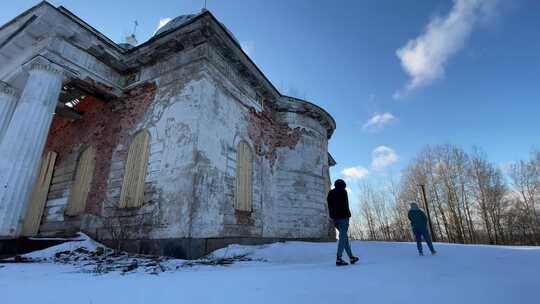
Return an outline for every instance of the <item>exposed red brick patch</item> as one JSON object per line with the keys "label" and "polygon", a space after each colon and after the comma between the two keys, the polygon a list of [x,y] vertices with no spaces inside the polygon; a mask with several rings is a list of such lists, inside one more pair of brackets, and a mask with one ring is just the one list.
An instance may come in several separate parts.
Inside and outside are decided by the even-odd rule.
{"label": "exposed red brick patch", "polygon": [[85,113],[80,120],[71,120],[55,115],[47,141],[45,151],[54,151],[58,153],[57,163],[59,164],[74,153],[79,154],[85,147],[92,146],[96,147],[96,165],[89,195],[86,206],[86,213],[99,214],[101,209],[101,205],[105,197],[107,189],[107,182],[110,172],[112,156],[115,148],[120,144],[128,145],[134,128],[141,121],[155,97],[156,87],[155,83],[145,83],[131,90],[122,98],[106,103],[90,96],[86,97],[81,103],[77,105],[77,109]]}
{"label": "exposed red brick patch", "polygon": [[235,210],[235,213],[236,223],[240,225],[253,225],[254,223],[254,221],[250,214],[253,213],[249,211]]}
{"label": "exposed red brick patch", "polygon": [[276,122],[272,117],[270,111],[266,110],[258,113],[251,107],[249,114],[249,121],[248,134],[254,145],[255,152],[259,155],[264,157],[270,161],[271,166],[273,166],[277,158],[276,151],[279,148],[287,147],[291,149],[294,149],[301,137],[307,131],[303,128],[289,128],[288,125]]}

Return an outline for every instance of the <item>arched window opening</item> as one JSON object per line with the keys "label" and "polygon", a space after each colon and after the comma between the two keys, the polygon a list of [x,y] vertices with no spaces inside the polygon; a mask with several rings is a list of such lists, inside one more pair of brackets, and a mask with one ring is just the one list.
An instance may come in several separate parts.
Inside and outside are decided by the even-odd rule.
{"label": "arched window opening", "polygon": [[252,151],[249,145],[245,141],[241,141],[238,145],[237,150],[236,179],[235,206],[235,210],[246,211],[252,211],[252,173],[253,175],[252,164],[253,160]]}
{"label": "arched window opening", "polygon": [[89,194],[95,167],[95,159],[96,155],[95,148],[89,147],[83,151],[80,156],[77,165],[75,179],[71,192],[67,209],[66,210],[66,215],[73,216],[83,213],[86,207],[86,201]]}
{"label": "arched window opening", "polygon": [[136,135],[129,148],[122,187],[119,208],[133,208],[142,206],[144,198],[144,180],[146,175],[149,156],[149,148],[150,136],[148,131],[144,130]]}

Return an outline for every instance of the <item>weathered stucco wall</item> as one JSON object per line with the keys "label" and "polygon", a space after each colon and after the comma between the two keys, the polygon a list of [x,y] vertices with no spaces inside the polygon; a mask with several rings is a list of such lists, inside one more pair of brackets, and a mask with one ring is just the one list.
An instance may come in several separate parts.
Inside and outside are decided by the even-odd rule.
{"label": "weathered stucco wall", "polygon": [[204,94],[201,99],[201,112],[199,137],[197,148],[199,157],[196,185],[196,197],[197,204],[194,215],[193,237],[262,237],[263,217],[262,206],[267,190],[268,172],[267,165],[262,158],[253,153],[253,180],[252,212],[239,211],[234,209],[234,200],[237,153],[237,147],[240,141],[245,141],[252,149],[254,145],[248,134],[249,126],[249,116],[255,104],[253,100],[244,94],[211,65],[207,65]]}
{"label": "weathered stucco wall", "polygon": [[[299,238],[321,239],[328,235],[329,227],[326,212],[325,194],[328,188],[328,170],[327,141],[335,127],[332,118],[323,110],[308,102],[282,96],[241,49],[229,31],[206,10],[189,22],[156,36],[134,48],[117,45],[65,9],[42,2],[0,31],[0,37],[10,37],[2,49],[5,58],[0,60],[0,79],[18,90],[25,88],[26,73],[22,66],[37,55],[61,67],[65,77],[56,115],[50,129],[45,151],[54,151],[58,153],[40,229],[42,235],[68,234],[82,230],[104,241],[120,238],[131,240],[123,245],[129,250],[173,254],[179,250],[188,255],[185,248],[198,247],[193,252],[204,252],[231,242],[252,242]],[[150,135],[148,164],[144,182],[144,197],[141,207],[120,209],[119,204],[129,148],[136,135],[143,131]],[[74,184],[78,161],[82,153],[91,146],[96,152],[95,166],[83,214],[71,216],[65,214]],[[238,144],[246,142],[252,151],[252,202],[250,211],[235,210],[235,196]],[[84,100],[71,111],[64,105],[80,97]]]}
{"label": "weathered stucco wall", "polygon": [[[135,222],[142,211],[126,211],[121,214],[112,210],[119,199],[126,156],[130,141],[139,130],[146,129],[151,135],[149,167],[145,182],[145,204],[157,204],[154,208],[142,207],[153,214],[155,224],[143,237],[154,238],[192,237],[197,238],[222,237],[319,237],[326,228],[326,209],[324,200],[327,136],[326,131],[318,121],[300,114],[274,111],[270,106],[261,111],[256,101],[244,92],[251,90],[246,83],[229,81],[211,62],[196,61],[172,71],[168,70],[154,78],[155,85],[145,85],[132,90],[127,98],[108,103],[93,99],[82,103],[83,119],[72,122],[60,117],[55,118],[46,150],[54,150],[59,155],[47,206],[43,232],[62,228],[56,222],[65,221],[63,211],[67,202],[78,155],[89,145],[96,146],[98,153],[96,170],[86,210],[95,215],[133,217]],[[234,210],[234,190],[236,170],[236,147],[242,139],[252,147],[254,156],[253,175],[253,211],[249,213]],[[90,221],[84,228],[94,230],[99,223]],[[101,232],[105,238],[106,230]]]}
{"label": "weathered stucco wall", "polygon": [[[85,113],[81,120],[72,121],[59,117],[55,118],[46,149],[56,151],[59,155],[45,213],[44,222],[41,228],[42,233],[50,233],[81,228],[102,238],[108,238],[109,228],[99,226],[108,225],[104,221],[91,216],[69,217],[64,216],[74,178],[75,169],[78,156],[87,146],[94,146],[97,150],[96,168],[86,209],[87,213],[101,216],[105,218],[122,217],[127,226],[133,226],[131,238],[151,238],[188,237],[190,228],[189,216],[191,203],[194,195],[193,182],[195,169],[197,131],[199,111],[199,101],[204,88],[197,76],[200,66],[189,66],[175,71],[174,77],[169,76],[155,79],[160,88],[153,84],[146,84],[131,90],[126,98],[108,103],[92,100],[80,104],[89,109],[79,109]],[[121,189],[128,149],[132,139],[142,129],[148,130],[151,136],[149,163],[145,180],[144,206],[136,210],[117,210]]]}
{"label": "weathered stucco wall", "polygon": [[273,209],[265,212],[273,216],[274,225],[267,225],[266,234],[287,237],[315,238],[325,236],[328,230],[328,215],[326,202],[325,171],[328,165],[327,150],[327,137],[326,130],[315,120],[306,116],[294,113],[286,112],[279,114],[279,120],[285,122],[292,128],[302,128],[302,132],[298,142],[293,148],[277,150],[276,169],[272,179]]}
{"label": "weathered stucco wall", "polygon": [[204,93],[204,80],[202,76],[200,63],[195,63],[172,72],[157,79],[158,87],[155,101],[140,127],[150,131],[152,146],[156,146],[156,153],[151,154],[150,164],[155,164],[156,172],[151,178],[156,190],[153,200],[158,203],[160,211],[154,219],[160,224],[154,226],[151,232],[143,237],[152,238],[182,238],[189,237],[191,230],[191,223],[194,201],[194,186],[197,170],[198,155],[196,150],[199,133],[199,121],[201,114],[201,97]]}
{"label": "weathered stucco wall", "polygon": [[[199,232],[205,231],[204,227],[213,222],[205,222],[205,214],[210,214],[212,209],[220,212],[209,217],[214,220],[222,216],[223,231],[218,236],[225,237],[303,238],[319,238],[328,236],[329,229],[326,205],[327,173],[328,168],[327,145],[327,131],[320,122],[308,116],[296,113],[278,112],[267,105],[260,112],[256,101],[247,94],[246,83],[241,81],[232,81],[210,63],[207,74],[210,78],[201,103],[205,115],[201,116],[198,149],[205,162],[198,164],[205,170],[199,170],[203,176],[197,186],[204,197],[197,198],[200,204],[196,218],[200,226],[193,230]],[[245,141],[251,146],[255,157],[253,163],[253,209],[251,213],[242,212],[234,210],[234,191],[236,168],[236,148],[241,139]],[[227,64],[221,61],[217,66]]]}
{"label": "weathered stucco wall", "polygon": [[[302,114],[275,110],[269,100],[263,106],[256,98],[255,89],[241,77],[227,77],[233,67],[209,45],[201,45],[184,53],[163,59],[170,64],[157,63],[140,70],[146,81],[131,89],[125,98],[106,102],[91,98],[79,105],[84,113],[82,120],[71,121],[60,117],[55,118],[46,149],[56,151],[59,155],[41,230],[42,234],[82,229],[101,239],[110,239],[115,225],[129,231],[128,238],[138,240],[249,238],[253,239],[324,238],[329,234],[325,197],[328,164],[327,153],[327,130],[318,120]],[[121,210],[117,209],[129,145],[135,134],[144,129],[150,133],[150,155],[144,190],[144,203],[141,208]],[[64,213],[72,183],[78,155],[89,145],[96,146],[98,157],[85,215],[78,217],[66,217]],[[253,192],[251,212],[234,210],[237,148],[239,141],[246,141],[253,151]],[[162,243],[138,244],[129,249],[155,252]]]}

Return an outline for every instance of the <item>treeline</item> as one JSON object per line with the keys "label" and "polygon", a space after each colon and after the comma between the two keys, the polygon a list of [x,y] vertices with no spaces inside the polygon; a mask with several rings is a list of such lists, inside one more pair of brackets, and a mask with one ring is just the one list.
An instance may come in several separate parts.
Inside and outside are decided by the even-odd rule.
{"label": "treeline", "polygon": [[521,160],[512,164],[503,172],[500,166],[489,161],[485,153],[476,148],[469,152],[452,145],[429,146],[421,151],[405,170],[401,172],[399,182],[389,180],[384,187],[374,187],[366,183],[359,185],[359,197],[360,205],[351,222],[351,237],[357,239],[404,241],[413,241],[407,216],[410,202],[415,201],[425,210],[425,205],[420,184],[424,186],[428,205],[431,216],[434,236],[437,241],[456,243],[467,243],[540,245],[540,151],[532,152],[529,160]]}

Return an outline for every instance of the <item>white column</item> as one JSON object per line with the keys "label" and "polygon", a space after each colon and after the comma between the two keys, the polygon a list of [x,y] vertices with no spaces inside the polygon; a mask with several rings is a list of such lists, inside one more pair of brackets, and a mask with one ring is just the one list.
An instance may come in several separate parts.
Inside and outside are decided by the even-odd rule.
{"label": "white column", "polygon": [[26,211],[29,197],[37,173],[37,169],[52,119],[54,111],[62,86],[63,74],[61,69],[43,58],[38,58],[30,63],[28,68],[29,76],[6,132],[0,145],[0,237],[16,237],[20,234],[23,217]]}
{"label": "white column", "polygon": [[0,82],[0,142],[7,128],[12,115],[15,108],[16,101],[15,90],[6,83],[1,81]]}

